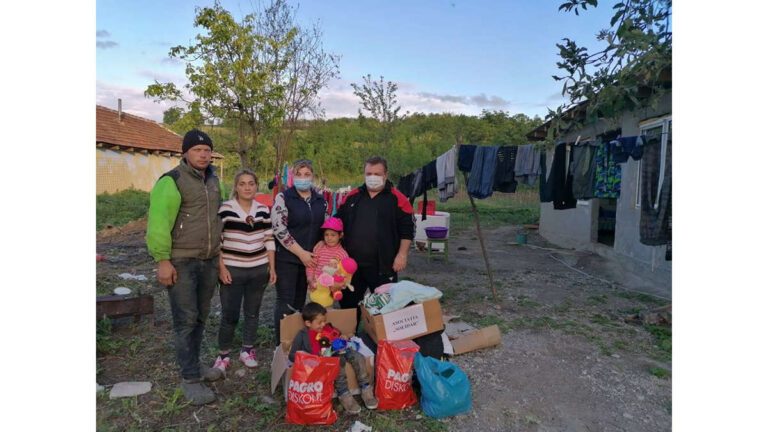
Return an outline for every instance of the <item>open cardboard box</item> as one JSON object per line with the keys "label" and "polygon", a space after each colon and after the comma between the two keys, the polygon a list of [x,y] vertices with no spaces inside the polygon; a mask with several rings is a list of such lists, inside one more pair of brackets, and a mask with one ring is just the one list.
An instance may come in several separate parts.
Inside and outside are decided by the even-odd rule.
{"label": "open cardboard box", "polygon": [[394,341],[398,340],[411,339],[442,330],[444,326],[440,304],[438,299],[433,299],[420,304],[416,304],[385,314],[371,315],[365,307],[361,305],[361,316],[365,330],[376,343],[381,339]]}
{"label": "open cardboard box", "polygon": [[[273,394],[282,377],[285,400],[287,400],[288,381],[293,369],[288,358],[293,340],[298,332],[305,326],[300,313],[297,312],[283,318],[280,323],[281,345],[275,348],[271,369],[271,390]],[[355,335],[356,309],[328,309],[326,319],[347,338]],[[348,386],[352,394],[359,394],[360,390],[352,365],[347,364],[343,372],[347,374]],[[371,383],[375,382],[374,373],[374,356],[369,356],[366,364]]]}

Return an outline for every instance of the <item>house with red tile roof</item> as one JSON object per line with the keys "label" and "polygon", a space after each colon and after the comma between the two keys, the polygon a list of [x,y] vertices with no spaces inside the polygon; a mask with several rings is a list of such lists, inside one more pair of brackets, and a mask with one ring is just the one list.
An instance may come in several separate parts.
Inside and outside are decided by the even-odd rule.
{"label": "house with red tile roof", "polygon": [[[181,158],[182,137],[157,122],[123,112],[120,106],[117,111],[97,104],[96,109],[96,161],[97,165],[96,194],[113,193],[132,188],[145,191],[149,191],[160,176],[178,165]],[[222,160],[222,155],[214,152],[214,159]]]}

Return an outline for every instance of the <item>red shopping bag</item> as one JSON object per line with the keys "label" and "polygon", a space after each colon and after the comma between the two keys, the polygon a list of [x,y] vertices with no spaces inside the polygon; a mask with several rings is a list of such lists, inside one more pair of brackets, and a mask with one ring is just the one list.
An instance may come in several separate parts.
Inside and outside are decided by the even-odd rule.
{"label": "red shopping bag", "polygon": [[375,394],[379,401],[378,410],[394,410],[403,409],[416,404],[417,398],[412,388],[411,381],[415,354],[419,351],[419,346],[411,340],[392,341],[380,340],[376,356],[376,379]]}
{"label": "red shopping bag", "polygon": [[340,365],[338,357],[322,357],[309,354],[299,350],[295,355],[295,361],[289,381],[287,410],[286,419],[288,423],[304,425],[329,425],[334,423],[338,418],[332,404],[332,399],[334,391],[334,382],[340,370]]}

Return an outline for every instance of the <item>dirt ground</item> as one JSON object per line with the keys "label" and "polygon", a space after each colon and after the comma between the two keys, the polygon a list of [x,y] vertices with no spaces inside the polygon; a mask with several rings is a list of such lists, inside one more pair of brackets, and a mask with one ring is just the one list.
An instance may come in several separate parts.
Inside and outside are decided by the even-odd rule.
{"label": "dirt ground", "polygon": [[[671,429],[671,332],[668,327],[626,323],[625,317],[670,304],[667,300],[626,290],[604,259],[589,253],[558,249],[531,232],[526,246],[513,244],[520,225],[484,230],[499,301],[492,299],[475,231],[451,232],[449,261],[427,261],[425,253],[412,251],[407,270],[400,275],[443,290],[443,312],[479,327],[497,323],[504,333],[501,346],[453,357],[453,361],[467,373],[472,383],[473,405],[472,413],[438,421],[424,416],[418,407],[400,412],[365,412],[356,417],[342,414],[335,426],[305,430],[345,430],[357,419],[379,431],[658,431]],[[107,256],[97,267],[97,291],[105,295],[118,285],[154,294],[156,310],[154,323],[116,324],[101,331],[97,356],[97,382],[107,387],[121,381],[150,381],[154,385],[150,393],[129,399],[109,400],[107,392],[97,393],[97,424],[99,430],[300,430],[284,422],[285,406],[279,391],[270,395],[271,325],[275,291],[267,290],[261,311],[262,335],[258,352],[261,365],[255,370],[242,369],[236,360],[228,378],[214,385],[218,402],[204,407],[186,406],[176,391],[177,381],[167,296],[154,283],[154,266],[143,245],[143,225],[140,221],[97,237],[97,252]],[[213,361],[220,306],[215,294],[204,346],[204,362]],[[116,275],[125,272],[147,275],[149,282],[124,281]]]}

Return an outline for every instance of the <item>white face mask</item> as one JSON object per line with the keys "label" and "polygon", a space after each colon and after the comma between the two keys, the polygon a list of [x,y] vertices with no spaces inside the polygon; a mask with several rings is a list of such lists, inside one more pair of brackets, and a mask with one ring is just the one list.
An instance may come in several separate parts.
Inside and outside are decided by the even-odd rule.
{"label": "white face mask", "polygon": [[382,189],[385,183],[383,177],[375,175],[365,176],[365,182],[366,186],[369,190],[376,191]]}

